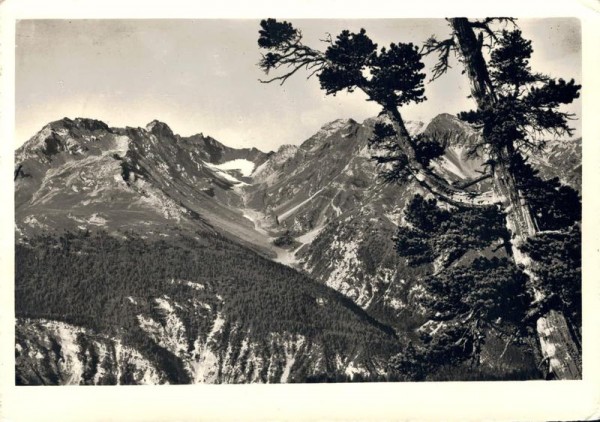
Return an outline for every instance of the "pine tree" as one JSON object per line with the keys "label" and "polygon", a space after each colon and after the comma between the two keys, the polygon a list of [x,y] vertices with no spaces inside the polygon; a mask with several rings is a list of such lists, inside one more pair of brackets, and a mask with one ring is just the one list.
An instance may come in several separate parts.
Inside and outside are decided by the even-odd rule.
{"label": "pine tree", "polygon": [[[486,158],[487,170],[482,177],[459,186],[453,185],[434,173],[429,163],[443,152],[443,140],[410,137],[398,107],[425,101],[423,65],[419,49],[412,44],[397,43],[380,49],[366,34],[364,29],[357,33],[344,31],[334,39],[329,38],[327,49],[323,52],[303,45],[301,32],[288,23],[270,19],[261,21],[259,46],[267,50],[259,65],[267,74],[271,71],[285,69],[284,73],[262,82],[284,82],[301,69],[309,70],[309,76],[316,75],[327,94],[334,95],[338,92],[360,90],[382,107],[380,124],[375,128],[374,142],[387,153],[374,157],[379,163],[387,165],[386,180],[391,181],[415,180],[438,200],[460,209],[477,209],[484,212],[492,206],[499,208],[505,217],[505,226],[510,232],[510,242],[513,261],[523,267],[537,301],[543,301],[544,295],[535,262],[526,254],[525,241],[538,231],[523,192],[531,188],[533,179],[518,178],[518,166],[523,160],[523,152],[543,151],[544,145],[535,135],[546,133],[571,135],[568,120],[571,116],[559,110],[559,105],[571,103],[579,94],[580,86],[573,81],[555,80],[545,75],[533,73],[528,64],[533,51],[531,43],[523,38],[520,30],[496,32],[490,26],[497,23],[515,23],[511,18],[489,18],[482,20],[448,19],[453,35],[442,42],[432,38],[426,42],[422,53],[439,53],[440,60],[433,70],[434,78],[440,77],[448,67],[451,54],[457,53],[471,82],[471,93],[478,109],[460,114],[461,118],[479,128],[481,132],[480,141],[471,145],[471,153]],[[551,309],[537,318],[537,329],[542,352],[549,363],[549,370],[559,379],[576,379],[581,377],[580,351],[573,340],[561,310]],[[409,236],[403,245],[428,259],[436,258],[434,246],[411,241]],[[466,188],[491,177],[494,189],[484,193]],[[491,57],[488,64],[483,54],[483,48],[491,48]],[[564,191],[565,198],[574,199],[570,192]]]}
{"label": "pine tree", "polygon": [[[533,178],[522,177],[524,153],[538,153],[544,151],[545,143],[539,136],[545,134],[572,135],[567,121],[573,116],[559,110],[560,105],[571,103],[578,96],[581,86],[572,81],[556,80],[546,75],[532,72],[528,62],[533,52],[530,41],[524,39],[520,30],[493,31],[490,26],[498,22],[514,24],[514,20],[505,18],[488,18],[484,20],[471,20],[464,18],[448,19],[453,32],[451,38],[439,42],[433,38],[428,41],[426,52],[440,52],[436,76],[442,75],[447,67],[450,53],[455,52],[463,64],[471,82],[471,93],[477,104],[477,109],[459,115],[465,120],[479,126],[482,132],[482,142],[473,148],[489,156],[494,166],[494,190],[506,214],[506,224],[511,230],[512,255],[515,262],[522,266],[528,276],[537,301],[541,303],[547,301],[542,286],[547,283],[541,278],[536,261],[527,255],[523,246],[529,237],[535,236],[539,232],[528,199],[532,198]],[[561,309],[549,309],[546,313],[538,315],[536,325],[542,353],[547,362],[550,375],[560,379],[581,379],[581,351],[569,328],[567,320]],[[483,57],[483,48],[491,48],[489,64]],[[567,198],[579,205],[572,194]]]}

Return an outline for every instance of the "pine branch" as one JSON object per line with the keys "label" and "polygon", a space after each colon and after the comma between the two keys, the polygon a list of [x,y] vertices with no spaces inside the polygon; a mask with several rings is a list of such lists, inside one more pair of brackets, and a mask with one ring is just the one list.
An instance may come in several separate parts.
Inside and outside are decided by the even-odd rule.
{"label": "pine branch", "polygon": [[445,73],[450,68],[449,61],[450,54],[456,47],[456,45],[453,37],[442,41],[437,41],[437,39],[432,36],[424,44],[420,52],[423,55],[428,55],[434,53],[438,54],[438,62],[433,66],[432,71],[433,74],[429,82],[431,82],[437,79]]}
{"label": "pine branch", "polygon": [[[265,84],[270,83],[277,81],[280,81],[280,85],[283,85],[287,80],[289,78],[295,74],[299,70],[303,68],[310,69],[309,64],[315,63],[308,60],[304,60],[298,64],[290,71],[282,75],[274,77],[270,79],[266,80],[259,79],[260,82]],[[313,71],[309,77],[313,74],[319,71],[319,67],[317,70]]]}
{"label": "pine branch", "polygon": [[511,24],[515,27],[517,27],[516,20],[515,18],[501,17],[494,17],[490,18],[486,18],[483,20],[473,20],[469,21],[472,28],[480,30],[488,36],[492,41],[490,44],[490,49],[497,40],[499,40],[497,36],[498,32],[491,29],[490,25],[497,22],[500,23],[507,23]]}
{"label": "pine branch", "polygon": [[478,183],[482,181],[493,177],[493,174],[485,174],[480,177],[468,181],[463,184],[456,186],[460,189],[465,189]]}

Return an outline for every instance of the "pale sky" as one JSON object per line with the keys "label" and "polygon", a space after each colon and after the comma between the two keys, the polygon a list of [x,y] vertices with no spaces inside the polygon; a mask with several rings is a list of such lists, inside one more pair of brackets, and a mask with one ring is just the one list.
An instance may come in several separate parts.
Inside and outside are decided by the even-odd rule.
{"label": "pale sky", "polygon": [[[307,74],[299,72],[284,85],[259,83],[258,79],[266,77],[256,65],[261,56],[257,43],[259,20],[146,20],[22,20],[17,23],[16,54],[16,146],[21,145],[48,122],[66,117],[85,117],[99,119],[111,126],[144,126],[155,118],[164,121],[178,134],[186,136],[201,132],[233,147],[257,147],[264,151],[276,149],[281,144],[300,144],[325,123],[338,118],[351,118],[361,121],[378,113],[380,108],[359,93],[325,96],[316,78],[306,79]],[[576,19],[528,19],[518,21],[525,37],[533,40],[534,56],[531,62],[533,70],[581,82],[581,39],[579,23]],[[290,19],[303,32],[306,44],[314,47],[327,48],[320,40],[330,33],[335,36],[343,29],[357,31],[362,27],[380,47],[393,42],[412,42],[419,45],[433,33],[441,39],[449,33],[449,27],[443,19],[312,20]],[[434,82],[426,85],[427,102],[403,107],[401,111],[406,120],[429,120],[441,112],[456,113],[473,107],[469,94],[467,76],[461,74],[461,66],[454,61],[450,72]],[[577,100],[568,110],[581,116],[581,101]],[[576,136],[580,136],[581,121],[574,121]],[[426,71],[430,69],[434,58],[426,58]]]}

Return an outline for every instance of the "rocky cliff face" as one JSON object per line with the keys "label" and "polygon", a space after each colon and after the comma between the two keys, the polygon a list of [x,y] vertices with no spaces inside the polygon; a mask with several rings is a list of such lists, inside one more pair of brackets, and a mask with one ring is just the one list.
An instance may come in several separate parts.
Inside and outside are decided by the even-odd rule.
{"label": "rocky cliff face", "polygon": [[161,384],[166,382],[165,378],[150,361],[144,358],[137,350],[123,345],[121,340],[93,333],[86,329],[57,321],[45,320],[18,319],[16,323],[16,341],[15,345],[16,367],[16,384],[21,385],[108,385],[131,384]]}
{"label": "rocky cliff face", "polygon": [[570,186],[581,193],[582,191],[582,138],[578,138],[573,140],[549,140],[544,154],[532,154],[530,160],[539,171],[542,178],[547,179],[558,177],[562,183]]}
{"label": "rocky cliff face", "polygon": [[157,346],[175,356],[183,371],[174,376],[168,363],[154,361],[136,348],[124,345],[122,338],[98,334],[87,328],[50,320],[18,319],[17,323],[15,351],[16,357],[16,383],[21,385],[147,385],[177,383],[276,383],[305,382],[309,380],[350,380],[358,374],[366,378],[375,375],[384,376],[387,372],[387,361],[384,356],[369,360],[337,353],[331,355],[324,345],[302,335],[291,333],[271,333],[262,341],[258,341],[236,327],[228,328],[225,319],[219,313],[212,322],[211,330],[206,335],[190,339],[182,322],[173,311],[167,299],[159,298],[155,303],[164,311],[166,321],[158,321],[149,316],[139,315],[139,326]]}

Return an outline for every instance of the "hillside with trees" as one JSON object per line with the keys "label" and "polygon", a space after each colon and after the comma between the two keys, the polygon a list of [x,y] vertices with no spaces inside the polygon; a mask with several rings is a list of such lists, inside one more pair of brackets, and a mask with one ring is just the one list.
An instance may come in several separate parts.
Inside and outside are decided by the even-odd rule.
{"label": "hillside with trees", "polygon": [[[327,381],[346,381],[352,379],[345,370],[352,362],[361,380],[387,380],[387,361],[398,349],[397,337],[392,329],[378,322],[341,294],[289,268],[266,259],[220,236],[210,236],[203,232],[192,238],[182,233],[170,240],[145,240],[131,231],[121,238],[102,232],[91,233],[87,231],[38,236],[16,246],[15,313],[18,319],[59,321],[86,329],[88,338],[94,333],[121,340],[154,364],[170,383],[188,383],[194,381],[190,368],[194,348],[212,338],[214,351],[219,357],[222,374],[212,382],[279,382],[286,362],[286,353],[299,353],[288,369],[288,382]],[[166,338],[153,338],[141,322],[154,319],[166,332],[181,330],[176,349],[169,348]],[[293,352],[284,350],[285,342],[273,347],[272,335],[301,339]],[[23,383],[41,383],[38,376],[25,377],[26,367],[21,367],[17,374]],[[225,361],[233,364],[243,374],[235,376],[226,372]],[[254,357],[243,354],[244,344],[255,344]],[[251,363],[257,367],[258,373],[245,365]],[[206,359],[197,365],[211,365]],[[46,369],[43,365],[36,370],[43,373]]]}

